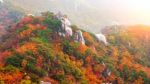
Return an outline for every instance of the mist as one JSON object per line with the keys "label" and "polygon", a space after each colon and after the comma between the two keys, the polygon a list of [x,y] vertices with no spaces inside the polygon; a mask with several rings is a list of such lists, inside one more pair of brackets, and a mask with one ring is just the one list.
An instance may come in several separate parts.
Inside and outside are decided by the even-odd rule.
{"label": "mist", "polygon": [[127,25],[144,24],[149,25],[150,23],[149,18],[150,20],[150,11],[147,9],[150,9],[149,5],[144,3],[148,3],[147,0],[139,1],[141,0],[124,0],[126,1],[118,0],[114,0],[113,2],[109,0],[36,0],[36,3],[35,0],[8,0],[8,2],[10,2],[26,10],[27,13],[32,13],[37,14],[44,11],[51,11],[56,13],[59,11],[60,11],[65,14],[69,17],[73,24],[75,24],[83,29],[87,30],[88,31],[96,32],[98,33],[100,29],[104,28],[106,26],[118,24],[121,25]]}

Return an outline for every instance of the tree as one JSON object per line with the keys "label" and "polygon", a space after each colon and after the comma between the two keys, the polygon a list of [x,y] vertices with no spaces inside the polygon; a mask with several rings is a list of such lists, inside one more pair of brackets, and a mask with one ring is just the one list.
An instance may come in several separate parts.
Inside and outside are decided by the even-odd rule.
{"label": "tree", "polygon": [[47,12],[44,14],[45,18],[43,22],[45,24],[49,27],[47,28],[51,28],[53,31],[54,32],[58,32],[58,31],[61,26],[61,21],[57,19],[54,18],[54,14],[50,12]]}
{"label": "tree", "polygon": [[12,52],[7,50],[3,52],[0,52],[0,66],[3,66],[4,64],[4,62],[5,58],[6,58],[12,55]]}
{"label": "tree", "polygon": [[92,45],[93,45],[94,41],[92,36],[87,32],[84,32],[83,35],[85,39],[85,44],[89,46]]}
{"label": "tree", "polygon": [[60,70],[56,69],[55,74],[54,72],[53,78],[57,79],[55,80],[63,81],[65,78],[65,74],[63,70]]}
{"label": "tree", "polygon": [[21,65],[24,69],[25,68],[28,62],[27,60],[23,59]]}
{"label": "tree", "polygon": [[12,65],[16,67],[21,67],[22,59],[23,61],[24,57],[18,54],[16,54],[16,55],[8,57],[7,59],[6,57],[6,64],[8,65]]}
{"label": "tree", "polygon": [[79,47],[78,45],[77,51],[81,52],[79,53],[85,54],[85,53],[88,48],[86,45],[79,44]]}
{"label": "tree", "polygon": [[33,64],[32,63],[28,63],[26,67],[27,67],[27,70],[38,75],[38,76],[42,77],[47,75],[47,71],[41,68],[37,67]]}
{"label": "tree", "polygon": [[121,73],[121,77],[126,81],[128,81],[130,71],[129,70],[128,66],[126,64],[123,68],[123,71]]}
{"label": "tree", "polygon": [[143,79],[141,77],[139,78],[132,83],[134,84],[147,84],[149,83],[144,83]]}
{"label": "tree", "polygon": [[74,49],[68,41],[64,41],[62,45],[63,45],[63,52],[64,52],[69,55],[73,55],[74,51]]}
{"label": "tree", "polygon": [[21,54],[24,54],[28,51],[32,51],[34,54],[37,53],[38,49],[37,48],[37,44],[32,42],[28,42],[26,43],[20,47],[17,48],[16,51]]}
{"label": "tree", "polygon": [[23,75],[18,69],[11,65],[9,65],[4,68],[0,68],[0,81],[1,79],[0,84],[2,82],[3,84],[3,82],[7,84],[9,84],[13,83],[18,84],[21,80],[23,76]]}

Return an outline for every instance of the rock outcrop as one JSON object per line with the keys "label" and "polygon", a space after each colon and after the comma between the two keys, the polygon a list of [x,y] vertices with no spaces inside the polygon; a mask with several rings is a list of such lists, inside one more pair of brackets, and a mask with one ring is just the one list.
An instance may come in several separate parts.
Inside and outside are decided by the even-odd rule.
{"label": "rock outcrop", "polygon": [[106,45],[108,45],[107,39],[106,39],[105,35],[101,34],[100,32],[99,34],[95,34],[95,35],[99,42],[102,42]]}

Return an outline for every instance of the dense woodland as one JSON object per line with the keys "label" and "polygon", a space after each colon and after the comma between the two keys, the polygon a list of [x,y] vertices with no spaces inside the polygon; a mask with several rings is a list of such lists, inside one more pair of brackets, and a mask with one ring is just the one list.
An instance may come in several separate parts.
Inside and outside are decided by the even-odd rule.
{"label": "dense woodland", "polygon": [[[147,27],[143,26],[132,26],[123,30],[116,31],[116,30],[105,33],[109,43],[107,46],[97,40],[94,34],[87,32],[82,30],[85,41],[85,45],[79,42],[74,42],[74,35],[75,31],[79,29],[77,26],[73,25],[71,27],[73,30],[73,36],[69,37],[70,36],[63,37],[58,35],[58,31],[61,26],[61,21],[55,18],[53,13],[49,12],[45,12],[40,16],[25,16],[21,20],[17,22],[9,28],[6,34],[1,38],[0,53],[0,84],[38,84],[42,81],[49,82],[52,84],[100,84],[104,83],[121,84],[150,84],[150,77],[149,70],[150,72],[149,57],[149,49],[148,44],[149,40],[149,36],[145,36],[145,32],[149,33],[150,31]],[[143,33],[139,34],[142,29]],[[148,38],[143,41],[144,38]],[[134,28],[140,28],[138,29]]]}

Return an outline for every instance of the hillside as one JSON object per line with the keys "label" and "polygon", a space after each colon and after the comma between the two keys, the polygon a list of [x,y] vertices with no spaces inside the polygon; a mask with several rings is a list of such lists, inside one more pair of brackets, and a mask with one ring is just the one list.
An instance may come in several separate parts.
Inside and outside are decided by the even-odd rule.
{"label": "hillside", "polygon": [[[9,29],[6,35],[3,36],[0,47],[0,83],[9,84],[13,84],[11,83],[18,84],[18,83],[25,84],[29,84],[34,83],[36,84],[44,82],[48,82],[52,84],[99,84],[103,83],[122,84],[150,84],[150,75],[149,73],[150,69],[148,63],[144,63],[143,59],[145,58],[139,49],[142,48],[142,45],[137,43],[138,44],[132,43],[137,41],[134,39],[130,39],[126,33],[127,32],[117,32],[106,34],[109,44],[105,45],[103,42],[99,42],[95,35],[80,29],[76,25],[71,25],[72,33],[67,31],[66,31],[64,36],[64,31],[61,29],[63,25],[61,21],[56,17],[56,15],[50,12],[46,12],[39,16],[26,16],[23,18]],[[78,32],[83,35],[83,38],[78,36]],[[76,40],[76,36],[82,39]],[[133,34],[134,37],[137,36]]]}
{"label": "hillside", "polygon": [[[149,46],[150,38],[149,32],[150,34],[150,26],[142,25],[135,25],[131,26],[117,26],[115,27],[113,26],[103,29],[103,33],[109,37],[111,38],[107,38],[110,40],[111,44],[121,46],[119,45],[123,45],[125,46],[126,44],[126,48],[129,48],[127,49],[131,51],[129,52],[133,54],[140,59],[142,59],[142,63],[145,64],[150,65],[149,50],[150,50]],[[116,41],[111,41],[112,39]]]}

